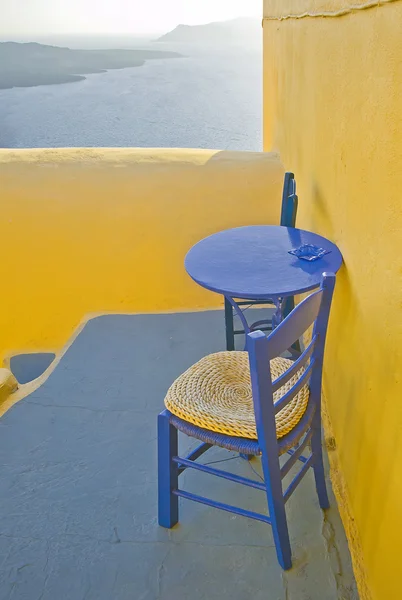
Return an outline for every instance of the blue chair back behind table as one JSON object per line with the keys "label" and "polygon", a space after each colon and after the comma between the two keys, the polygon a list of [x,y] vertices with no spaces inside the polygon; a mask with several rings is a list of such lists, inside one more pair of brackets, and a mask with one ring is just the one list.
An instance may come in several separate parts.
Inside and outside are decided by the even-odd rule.
{"label": "blue chair back behind table", "polygon": [[[296,193],[296,183],[293,172],[286,172],[284,180],[284,184],[282,197],[280,225],[288,227],[295,227],[298,207],[298,197]],[[227,350],[235,350],[235,336],[240,335],[245,335],[244,329],[235,329],[233,308],[229,300],[225,298],[225,320],[226,346]],[[247,309],[251,307],[273,306],[273,302],[262,300],[244,300],[237,302],[238,306],[245,306]],[[291,297],[284,300],[283,313],[286,317],[294,307],[294,298]],[[272,320],[265,320],[264,326],[262,328],[263,331],[272,331]],[[299,349],[298,341],[294,348]]]}

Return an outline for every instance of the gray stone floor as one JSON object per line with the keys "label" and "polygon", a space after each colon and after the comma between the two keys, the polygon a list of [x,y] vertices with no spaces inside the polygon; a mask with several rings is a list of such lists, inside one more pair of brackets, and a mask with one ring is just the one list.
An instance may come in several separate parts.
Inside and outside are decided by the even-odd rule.
{"label": "gray stone floor", "polygon": [[[223,316],[218,311],[192,314],[100,317],[89,322],[45,384],[33,394],[13,407],[0,421],[1,497],[0,532],[0,600],[215,600],[332,600],[357,598],[347,544],[333,496],[332,507],[324,517],[318,506],[312,477],[308,474],[287,505],[295,567],[285,574],[277,564],[270,526],[186,501],[181,504],[181,523],[170,532],[157,527],[156,415],[162,407],[165,390],[182,371],[205,354],[223,349]],[[184,488],[258,511],[266,510],[263,493],[189,470],[182,475]],[[253,475],[251,467],[259,473],[258,458],[249,463],[221,449],[212,449],[200,459],[204,462],[231,459],[222,465],[240,474]],[[181,440],[183,449],[196,444],[186,438]]]}

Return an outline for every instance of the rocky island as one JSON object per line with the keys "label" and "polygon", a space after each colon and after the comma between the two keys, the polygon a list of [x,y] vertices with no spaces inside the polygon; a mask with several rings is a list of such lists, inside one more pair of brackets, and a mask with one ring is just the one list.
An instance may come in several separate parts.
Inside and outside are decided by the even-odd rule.
{"label": "rocky island", "polygon": [[236,44],[249,46],[254,43],[261,43],[262,35],[261,19],[251,18],[238,18],[220,22],[216,22],[200,25],[188,25],[180,24],[176,28],[157,39],[156,42],[162,42],[185,43],[209,45],[219,45]]}
{"label": "rocky island", "polygon": [[2,42],[0,46],[0,89],[7,89],[15,87],[27,87],[74,82],[84,80],[86,74],[104,72],[111,69],[120,69],[142,66],[146,60],[179,58],[183,56],[178,53],[167,51],[156,51],[137,49],[82,50],[32,43]]}

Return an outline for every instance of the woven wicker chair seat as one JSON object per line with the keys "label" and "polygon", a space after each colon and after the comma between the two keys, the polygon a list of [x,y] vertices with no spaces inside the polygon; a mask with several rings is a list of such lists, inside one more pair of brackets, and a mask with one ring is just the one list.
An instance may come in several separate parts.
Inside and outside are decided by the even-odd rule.
{"label": "woven wicker chair seat", "polygon": [[[170,412],[180,418],[201,428],[228,435],[253,439],[257,439],[256,426],[252,395],[248,353],[237,351],[216,353],[206,356],[192,366],[175,381],[169,389],[165,399],[165,405]],[[307,384],[295,396],[276,416],[277,437],[281,438],[290,432],[301,419],[307,407],[309,396],[309,389]],[[271,361],[271,373],[273,381],[286,372],[293,363],[290,359],[276,358]],[[274,394],[275,403],[298,382],[305,369],[301,370]]]}

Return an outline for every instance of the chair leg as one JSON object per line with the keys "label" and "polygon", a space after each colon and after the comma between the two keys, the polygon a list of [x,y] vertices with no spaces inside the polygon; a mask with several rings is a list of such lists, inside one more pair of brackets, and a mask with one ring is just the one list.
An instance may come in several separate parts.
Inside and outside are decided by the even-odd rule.
{"label": "chair leg", "polygon": [[242,453],[240,453],[239,456],[243,459],[249,462],[250,461],[251,461],[254,456],[255,455],[249,455]]}
{"label": "chair leg", "polygon": [[320,424],[313,424],[314,429],[311,441],[311,448],[314,458],[314,462],[313,467],[317,492],[321,509],[325,510],[329,508],[330,506],[325,479],[325,476],[323,460],[322,441],[321,436],[321,429]]}
{"label": "chair leg", "polygon": [[178,434],[176,428],[170,424],[167,410],[158,415],[158,521],[160,526],[170,529],[178,522],[178,496],[171,493],[178,488],[178,464],[172,461],[173,457],[178,455]]}
{"label": "chair leg", "polygon": [[226,342],[226,349],[229,351],[235,351],[234,328],[234,323],[233,310],[232,306],[229,301],[225,297],[225,320]]}
{"label": "chair leg", "polygon": [[264,453],[262,454],[262,463],[264,475],[269,512],[278,560],[281,566],[285,571],[292,567],[291,549],[286,516],[285,505],[282,488],[282,482],[278,457],[271,457]]}

